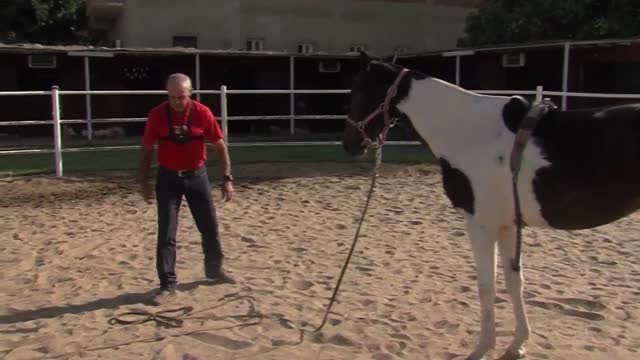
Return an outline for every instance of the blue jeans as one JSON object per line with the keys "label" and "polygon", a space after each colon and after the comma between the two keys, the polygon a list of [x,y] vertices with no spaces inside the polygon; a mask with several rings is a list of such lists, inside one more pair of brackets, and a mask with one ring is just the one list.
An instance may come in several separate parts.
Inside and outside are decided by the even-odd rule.
{"label": "blue jeans", "polygon": [[160,167],[157,174],[156,191],[158,222],[157,245],[157,270],[161,289],[175,288],[177,281],[175,269],[176,259],[176,241],[178,221],[178,216],[183,195],[187,201],[190,211],[201,236],[204,259],[205,274],[215,274],[220,270],[224,256],[222,250],[220,242],[215,208],[210,191],[210,186],[206,166],[186,174],[182,174]]}

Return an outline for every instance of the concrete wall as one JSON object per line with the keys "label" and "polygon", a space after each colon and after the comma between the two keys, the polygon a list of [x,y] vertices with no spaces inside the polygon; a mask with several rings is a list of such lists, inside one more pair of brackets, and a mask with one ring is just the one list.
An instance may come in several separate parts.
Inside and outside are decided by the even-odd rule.
{"label": "concrete wall", "polygon": [[396,47],[406,47],[413,51],[433,50],[454,48],[457,38],[463,35],[464,19],[476,1],[444,0],[269,0],[193,0],[182,2],[170,0],[127,0],[110,36],[112,40],[121,38],[123,47],[171,47],[173,36],[197,36],[199,49],[227,49],[244,50],[247,38],[264,38],[264,51],[296,52],[298,42],[309,42],[313,44],[316,52],[332,54],[346,53],[352,45],[366,44],[368,51],[376,55],[387,55],[392,53]]}

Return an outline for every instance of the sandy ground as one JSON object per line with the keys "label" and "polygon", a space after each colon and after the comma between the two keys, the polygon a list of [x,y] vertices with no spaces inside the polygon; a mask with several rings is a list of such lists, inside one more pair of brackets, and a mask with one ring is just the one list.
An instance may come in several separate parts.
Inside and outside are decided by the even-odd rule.
{"label": "sandy ground", "polygon": [[[438,168],[428,165],[384,166],[357,248],[326,326],[318,333],[306,333],[301,343],[299,328],[312,329],[319,325],[353,237],[369,187],[365,165],[294,164],[288,169],[282,165],[264,164],[235,167],[236,193],[232,203],[222,204],[217,184],[213,185],[228,268],[240,282],[235,285],[206,283],[203,278],[200,238],[185,202],[181,211],[178,244],[179,294],[160,307],[148,304],[157,286],[155,267],[156,206],[143,203],[129,174],[64,178],[34,177],[0,182],[0,258],[2,289],[0,300],[0,356],[9,359],[71,358],[76,359],[461,359],[473,349],[480,326],[474,264],[461,217],[452,210],[442,191]],[[530,359],[640,359],[640,212],[612,224],[587,231],[524,230],[524,264],[526,304],[533,332],[527,348]],[[133,310],[154,312],[192,306],[184,317],[182,327],[162,328],[155,321],[126,325],[110,322],[111,317]],[[514,321],[499,270],[497,308],[498,345],[489,358],[500,356],[511,339]]]}

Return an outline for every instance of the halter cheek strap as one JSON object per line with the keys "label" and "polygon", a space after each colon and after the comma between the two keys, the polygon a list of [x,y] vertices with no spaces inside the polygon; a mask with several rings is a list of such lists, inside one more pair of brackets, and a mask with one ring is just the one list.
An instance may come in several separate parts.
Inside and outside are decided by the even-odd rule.
{"label": "halter cheek strap", "polygon": [[[366,146],[376,148],[382,147],[388,133],[389,129],[395,125],[397,118],[390,116],[389,111],[391,101],[397,93],[398,87],[401,80],[409,71],[409,70],[405,68],[399,73],[394,82],[388,89],[384,101],[361,122],[357,122],[348,117],[347,121],[357,129],[361,134],[363,138],[363,144]],[[381,113],[383,113],[385,125],[381,132],[374,142],[366,133],[366,125]]]}

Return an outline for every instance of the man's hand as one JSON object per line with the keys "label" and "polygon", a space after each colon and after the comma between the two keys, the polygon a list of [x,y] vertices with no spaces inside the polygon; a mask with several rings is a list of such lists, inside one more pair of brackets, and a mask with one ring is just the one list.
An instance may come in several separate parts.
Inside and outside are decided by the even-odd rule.
{"label": "man's hand", "polygon": [[231,200],[232,198],[233,191],[234,191],[232,182],[228,181],[225,181],[222,186],[222,193],[223,199],[227,202]]}
{"label": "man's hand", "polygon": [[152,188],[151,184],[147,181],[148,182],[142,182],[141,185],[141,194],[146,203],[151,205],[153,196]]}

